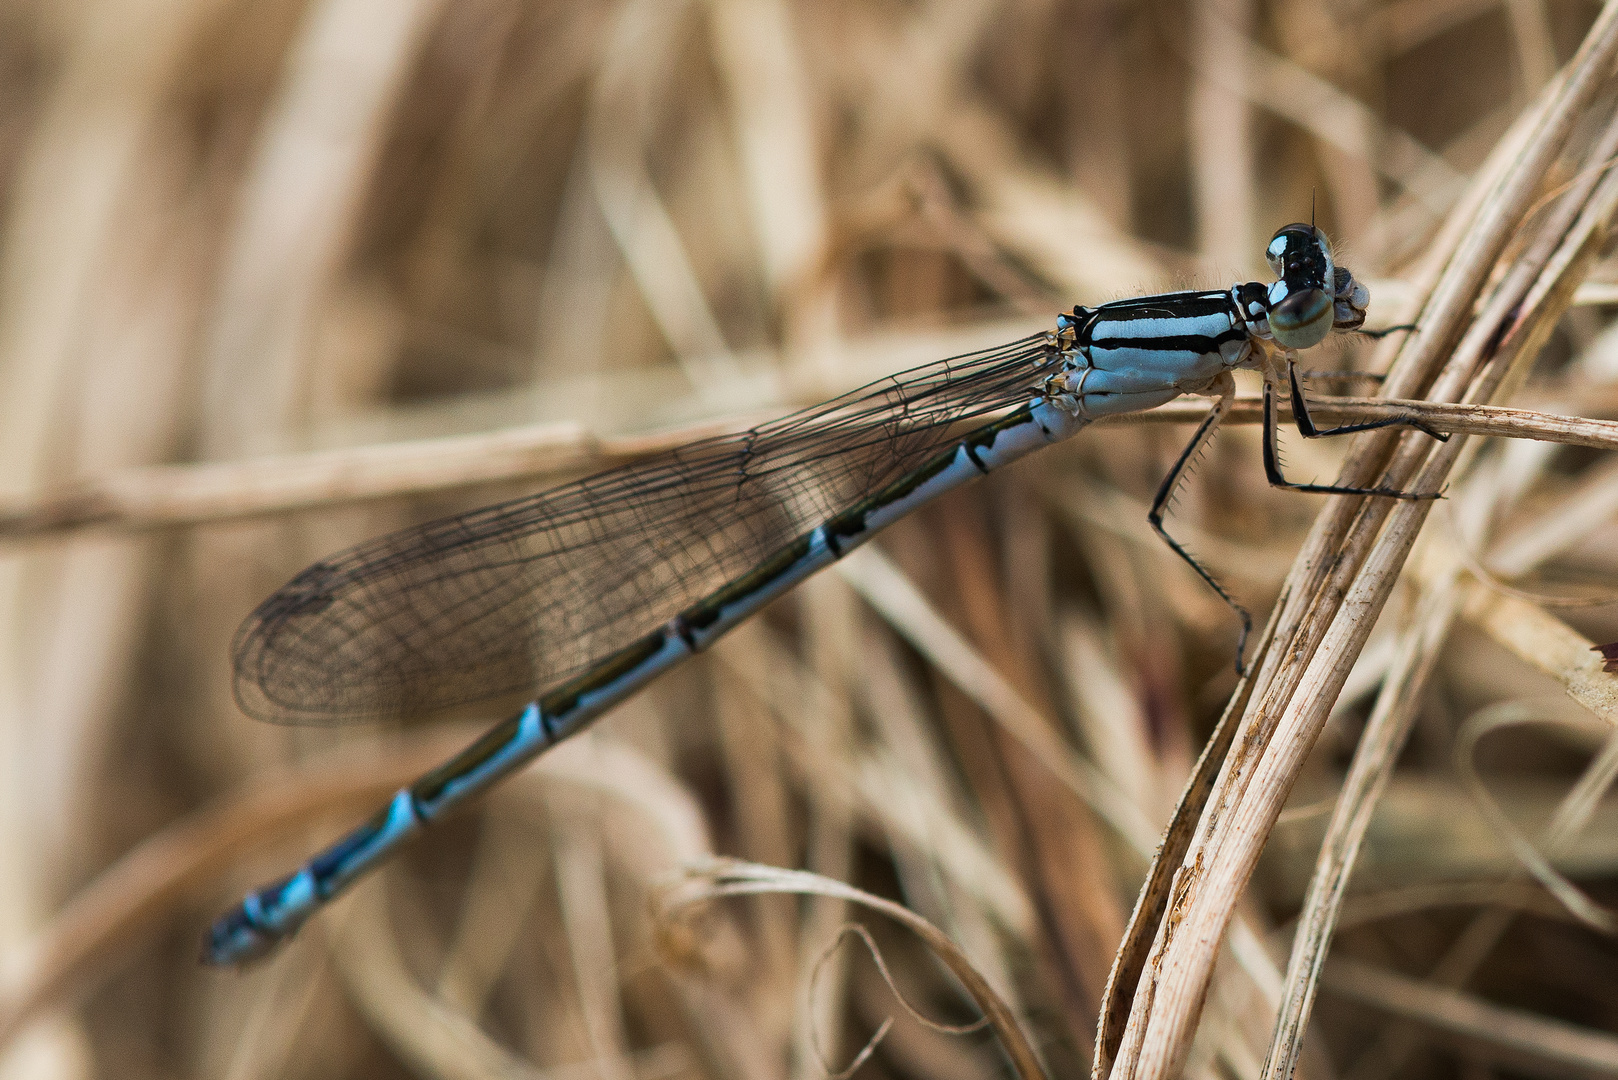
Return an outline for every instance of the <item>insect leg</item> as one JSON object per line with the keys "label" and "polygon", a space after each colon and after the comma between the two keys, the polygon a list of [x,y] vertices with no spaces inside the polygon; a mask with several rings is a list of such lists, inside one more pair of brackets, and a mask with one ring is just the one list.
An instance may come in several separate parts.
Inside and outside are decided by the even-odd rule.
{"label": "insect leg", "polygon": [[[1274,403],[1275,391],[1271,381],[1266,379],[1264,388],[1262,454],[1266,476],[1272,487],[1303,492],[1379,496],[1404,499],[1437,499],[1441,493],[1418,493],[1383,487],[1367,488],[1333,485],[1301,484],[1288,481],[1281,473],[1277,450],[1277,419]],[[1378,428],[1406,422],[1398,418],[1391,418],[1391,422],[1377,422],[1368,426]],[[1315,428],[1317,435],[1343,433],[1340,428],[1322,432]],[[1356,431],[1366,428],[1348,425]]]}
{"label": "insect leg", "polygon": [[1295,364],[1289,357],[1287,362],[1292,408],[1295,423],[1300,433],[1307,438],[1315,438],[1339,435],[1394,426],[1406,426],[1420,430],[1441,442],[1447,442],[1450,435],[1438,431],[1412,416],[1394,416],[1361,423],[1321,429],[1316,426],[1309,411]]}
{"label": "insect leg", "polygon": [[1235,383],[1229,372],[1223,372],[1212,386],[1218,392],[1218,400],[1209,414],[1200,424],[1157,490],[1148,514],[1148,520],[1156,533],[1237,615],[1242,625],[1236,652],[1236,668],[1238,675],[1245,674],[1243,660],[1245,645],[1252,628],[1252,617],[1192,554],[1166,531],[1164,519],[1168,504],[1191,463],[1208,443],[1235,400]]}

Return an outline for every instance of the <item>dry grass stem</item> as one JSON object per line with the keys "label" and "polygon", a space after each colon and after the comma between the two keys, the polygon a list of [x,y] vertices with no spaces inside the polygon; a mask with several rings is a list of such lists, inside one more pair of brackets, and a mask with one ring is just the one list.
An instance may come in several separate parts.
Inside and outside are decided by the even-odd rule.
{"label": "dry grass stem", "polygon": [[657,898],[658,918],[666,923],[678,921],[686,907],[725,897],[782,893],[833,898],[877,911],[915,933],[960,982],[1000,1041],[1019,1080],[1043,1080],[1045,1074],[1013,1013],[956,945],[940,930],[902,906],[836,881],[808,873],[730,861],[707,867],[692,867],[678,883],[666,887]]}
{"label": "dry grass stem", "polygon": [[[133,530],[201,524],[525,480],[552,479],[640,459],[713,434],[727,434],[739,429],[707,423],[654,435],[611,437],[591,435],[574,424],[550,424],[486,434],[206,465],[142,467],[119,472],[40,502],[0,510],[0,540],[19,541],[82,528]],[[1358,423],[1390,416],[1409,417],[1445,433],[1517,438],[1600,449],[1618,449],[1618,422],[1475,404],[1363,398],[1319,398],[1310,403],[1310,414],[1327,423]],[[1196,401],[1180,401],[1143,413],[1103,418],[1098,424],[1196,423],[1208,409]],[[1226,426],[1253,425],[1262,421],[1261,398],[1239,398],[1224,421]]]}
{"label": "dry grass stem", "polygon": [[[1098,1055],[1098,1070],[1116,1077],[1153,1078],[1178,1074],[1186,1059],[1221,937],[1277,815],[1429,511],[1431,502],[1378,500],[1367,504],[1350,527],[1346,498],[1321,517],[1310,544],[1301,554],[1278,618],[1277,638],[1258,673],[1259,687],[1190,846],[1180,860],[1176,886],[1111,1063]],[[1441,342],[1459,341],[1431,389],[1434,398],[1459,397],[1470,382],[1472,399],[1486,401],[1504,378],[1509,357],[1536,354],[1553,321],[1528,299],[1547,266],[1562,295],[1550,310],[1559,317],[1573,290],[1564,275],[1577,258],[1590,259],[1592,228],[1602,237],[1611,209],[1595,183],[1558,202],[1568,213],[1535,223],[1541,230],[1511,267],[1470,328],[1460,322],[1574,125],[1593,101],[1618,49],[1618,8],[1607,8],[1593,28],[1543,123],[1482,208],[1423,313],[1418,332],[1396,360],[1383,390],[1398,395],[1422,371],[1444,359]],[[1437,493],[1464,443],[1456,438],[1429,453],[1407,435],[1383,475],[1383,483]],[[1371,436],[1345,465],[1342,482],[1365,484],[1372,444],[1392,449],[1393,438]],[[1591,226],[1581,230],[1572,218],[1593,207]],[[1329,545],[1338,549],[1328,574],[1320,557]],[[1573,258],[1558,255],[1566,231]],[[1542,302],[1557,290],[1541,288],[1531,296]]]}
{"label": "dry grass stem", "polygon": [[1459,1036],[1469,1052],[1483,1051],[1486,1060],[1503,1067],[1519,1069],[1530,1075],[1554,1077],[1577,1076],[1609,1077],[1618,1074],[1618,1037],[1492,1005],[1470,995],[1433,987],[1419,981],[1346,960],[1331,963],[1322,980],[1331,992],[1407,1017],[1446,1034]]}

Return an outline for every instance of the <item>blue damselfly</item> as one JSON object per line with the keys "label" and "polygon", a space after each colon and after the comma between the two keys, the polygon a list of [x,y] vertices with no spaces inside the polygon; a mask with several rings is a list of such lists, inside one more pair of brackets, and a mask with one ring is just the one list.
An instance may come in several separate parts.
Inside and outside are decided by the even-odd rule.
{"label": "blue damselfly", "polygon": [[209,931],[204,958],[215,963],[243,962],[263,954],[408,838],[556,743],[900,517],[951,489],[1074,433],[1098,416],[1150,409],[1188,392],[1218,399],[1157,491],[1149,516],[1154,529],[1240,615],[1243,644],[1252,624],[1248,613],[1163,529],[1164,510],[1188,466],[1235,400],[1234,368],[1265,372],[1263,459],[1271,484],[1298,490],[1407,498],[1430,497],[1396,490],[1289,483],[1276,458],[1276,395],[1289,393],[1297,427],[1309,438],[1417,422],[1400,415],[1321,431],[1311,421],[1294,363],[1297,352],[1363,324],[1370,295],[1348,270],[1334,265],[1326,237],[1311,224],[1279,229],[1266,250],[1276,281],[1123,300],[1064,313],[1050,332],[898,374],[815,407],[742,433],[703,440],[553,490],[385,536],[312,565],[262,604],[243,625],[233,645],[238,701],[249,714],[285,723],[333,723],[419,714],[518,690],[539,696],[444,765],[397,793],[386,808],[289,877],[252,893]]}

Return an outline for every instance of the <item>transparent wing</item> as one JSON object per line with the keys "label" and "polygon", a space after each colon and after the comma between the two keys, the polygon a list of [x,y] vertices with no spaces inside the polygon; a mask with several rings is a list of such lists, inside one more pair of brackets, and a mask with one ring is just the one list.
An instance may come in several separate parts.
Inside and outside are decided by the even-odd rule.
{"label": "transparent wing", "polygon": [[914,369],[743,433],[700,441],[551,490],[390,534],[313,564],[258,607],[240,628],[233,643],[237,700],[250,715],[275,722],[329,724],[354,719],[399,718],[520,690],[541,691],[634,641],[806,531],[922,464],[960,435],[955,424],[1024,402],[1061,361],[1041,335]]}

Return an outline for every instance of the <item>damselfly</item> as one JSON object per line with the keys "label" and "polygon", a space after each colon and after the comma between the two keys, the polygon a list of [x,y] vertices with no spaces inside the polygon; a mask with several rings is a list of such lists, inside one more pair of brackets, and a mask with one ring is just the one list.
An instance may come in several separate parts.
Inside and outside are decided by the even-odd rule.
{"label": "damselfly", "polygon": [[237,700],[250,715],[291,724],[414,715],[522,689],[539,697],[445,764],[396,794],[385,809],[287,878],[256,891],[213,925],[204,958],[223,965],[260,956],[409,838],[726,632],[775,598],[929,500],[1043,446],[1065,439],[1099,416],[1149,409],[1188,392],[1218,399],[1159,488],[1149,514],[1154,530],[1238,613],[1246,640],[1251,617],[1163,528],[1164,510],[1187,468],[1234,402],[1234,368],[1265,372],[1263,460],[1271,484],[1297,490],[1411,498],[1431,497],[1389,489],[1288,483],[1276,459],[1276,395],[1287,392],[1299,430],[1309,438],[1403,424],[1438,434],[1401,415],[1321,431],[1311,421],[1294,363],[1297,352],[1364,323],[1369,291],[1333,259],[1325,236],[1310,224],[1279,229],[1266,250],[1276,281],[1123,300],[1061,314],[1050,332],[906,372],[741,434],[707,439],[543,493],[395,533],[314,564],[260,605],[233,642]]}

